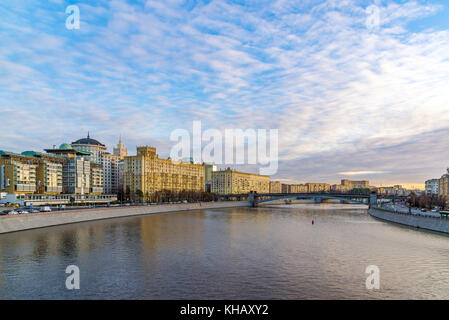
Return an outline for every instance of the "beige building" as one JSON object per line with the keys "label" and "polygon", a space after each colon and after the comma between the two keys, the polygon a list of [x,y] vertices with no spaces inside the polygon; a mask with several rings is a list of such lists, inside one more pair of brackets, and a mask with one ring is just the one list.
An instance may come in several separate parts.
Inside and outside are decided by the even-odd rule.
{"label": "beige building", "polygon": [[24,152],[21,154],[17,154],[9,152],[0,151],[0,192],[4,192],[12,194],[57,194],[63,192],[63,183],[62,179],[63,171],[63,165],[66,160],[61,157],[29,151]]}
{"label": "beige building", "polygon": [[282,193],[282,184],[278,181],[270,181],[270,188],[269,193]]}
{"label": "beige building", "polygon": [[59,194],[63,192],[63,166],[66,161],[63,157],[35,152],[33,151],[26,151],[21,154],[24,155],[31,156],[38,159],[39,163],[36,169],[36,193],[41,194]]}
{"label": "beige building", "polygon": [[90,193],[93,194],[102,194],[104,189],[103,182],[103,169],[102,165],[94,163],[90,163]]}
{"label": "beige building", "polygon": [[306,183],[307,188],[307,192],[310,193],[322,192],[326,192],[330,191],[331,187],[331,185],[326,183]]}
{"label": "beige building", "polygon": [[223,194],[245,194],[254,191],[258,193],[269,193],[270,189],[270,185],[269,176],[233,171],[229,168],[225,170],[216,171],[212,173],[212,193]]}
{"label": "beige building", "polygon": [[449,196],[449,167],[447,170],[448,173],[443,175],[439,180],[439,193],[437,193],[441,196]]}
{"label": "beige building", "polygon": [[37,168],[39,164],[39,161],[30,156],[27,156],[4,151],[0,151],[0,192],[5,192],[11,194],[17,194],[34,193],[37,191],[36,176]]}
{"label": "beige building", "polygon": [[350,191],[354,189],[368,189],[373,188],[369,185],[369,181],[363,180],[359,181],[343,179],[340,185],[333,185],[331,189],[332,191],[341,192],[345,192]]}
{"label": "beige building", "polygon": [[179,162],[175,162],[170,159],[162,159],[157,156],[155,148],[147,146],[137,147],[137,156],[125,156],[124,165],[124,189],[126,193],[129,189],[130,194],[136,194],[142,192],[143,195],[150,196],[157,191],[161,191],[168,190],[173,192],[188,191],[204,192],[205,186],[205,168],[203,165]]}

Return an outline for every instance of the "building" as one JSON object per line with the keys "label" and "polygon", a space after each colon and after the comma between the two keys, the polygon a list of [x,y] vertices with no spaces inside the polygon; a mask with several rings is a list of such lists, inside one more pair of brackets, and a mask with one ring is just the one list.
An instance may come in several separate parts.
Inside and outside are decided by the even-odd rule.
{"label": "building", "polygon": [[208,192],[212,192],[212,173],[217,170],[216,166],[212,164],[204,164],[205,168],[205,191]]}
{"label": "building", "polygon": [[437,193],[441,196],[449,196],[449,167],[447,170],[447,174],[444,174],[439,180],[439,193]]}
{"label": "building", "polygon": [[278,181],[270,181],[270,184],[269,193],[282,193],[282,184]]}
{"label": "building", "polygon": [[351,180],[343,179],[342,181],[341,179],[341,184],[345,189],[349,191],[355,189],[366,189],[370,188],[369,181],[364,180],[360,181]]}
{"label": "building", "polygon": [[269,176],[233,171],[229,168],[225,170],[216,171],[212,173],[212,192],[219,194],[245,194],[254,191],[258,193],[269,193],[270,185]]}
{"label": "building", "polygon": [[198,164],[175,162],[170,159],[160,159],[156,153],[156,148],[145,146],[137,147],[137,156],[125,156],[124,165],[124,187],[125,193],[129,193],[133,195],[141,193],[141,195],[150,196],[158,191],[166,191],[176,192],[187,191],[204,192],[205,188],[205,166]]}
{"label": "building", "polygon": [[[58,155],[66,159],[63,165],[63,172],[62,176],[63,186],[63,193],[68,194],[88,194],[92,192],[91,185],[91,177],[93,176],[96,178],[98,174],[98,166],[93,168],[94,172],[91,172],[90,152],[82,151],[74,149],[70,144],[61,144],[60,148],[46,149],[45,151],[50,154]],[[98,183],[98,179],[94,182]],[[97,192],[97,187],[94,188]]]}
{"label": "building", "polygon": [[400,185],[394,185],[396,186],[385,187],[381,187],[377,188],[377,193],[381,195],[388,195],[403,196],[407,196],[411,193]]}
{"label": "building", "polygon": [[127,150],[122,142],[122,139],[120,135],[119,143],[118,143],[116,148],[113,148],[113,155],[118,157],[119,159],[119,160],[123,161],[126,156],[128,156],[128,150]]}
{"label": "building", "polygon": [[425,182],[425,191],[427,195],[439,195],[439,179],[430,179]]}
{"label": "building", "polygon": [[331,185],[326,183],[306,183],[307,188],[307,192],[309,193],[326,192],[330,191],[331,187]]}
{"label": "building", "polygon": [[96,164],[101,164],[103,171],[103,175],[102,179],[103,183],[103,190],[99,193],[112,194],[118,194],[121,190],[120,186],[124,183],[120,180],[123,176],[123,172],[119,171],[124,169],[123,161],[128,154],[128,151],[123,144],[121,136],[117,145],[113,150],[113,154],[108,153],[105,145],[94,139],[91,139],[89,133],[88,134],[87,138],[83,138],[71,143],[71,145],[74,149],[90,153],[89,160]]}
{"label": "building", "polygon": [[104,189],[103,180],[103,166],[100,164],[94,163],[90,163],[90,188],[89,193],[92,194],[103,194]]}
{"label": "building", "polygon": [[102,156],[103,181],[104,193],[107,194],[118,194],[119,191],[121,174],[120,170],[123,170],[123,166],[120,166],[123,162],[118,155],[114,155],[109,153],[104,153]]}
{"label": "building", "polygon": [[337,192],[346,192],[350,191],[354,189],[369,189],[373,188],[369,185],[369,181],[363,180],[359,181],[353,180],[342,179],[340,185],[333,185],[331,189],[332,191]]}
{"label": "building", "polygon": [[23,155],[30,156],[38,159],[39,161],[38,165],[36,169],[36,193],[41,194],[59,194],[63,192],[63,167],[66,159],[60,156],[45,154],[37,152],[31,151],[26,151],[21,153]]}
{"label": "building", "polygon": [[88,158],[91,162],[98,164],[102,164],[102,160],[103,156],[107,149],[105,145],[94,139],[90,138],[90,136],[88,132],[87,138],[83,138],[71,143],[72,148],[81,151],[87,152],[90,154]]}
{"label": "building", "polygon": [[37,179],[36,175],[39,162],[38,160],[31,156],[12,153],[4,151],[0,151],[0,192],[4,192],[8,194],[16,194],[35,193],[37,190]]}

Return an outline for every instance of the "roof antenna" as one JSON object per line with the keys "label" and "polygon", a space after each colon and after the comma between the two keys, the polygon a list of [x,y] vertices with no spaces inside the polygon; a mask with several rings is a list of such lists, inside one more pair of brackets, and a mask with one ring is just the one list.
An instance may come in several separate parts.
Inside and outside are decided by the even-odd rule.
{"label": "roof antenna", "polygon": [[89,140],[90,137],[89,130],[88,133],[87,137]]}

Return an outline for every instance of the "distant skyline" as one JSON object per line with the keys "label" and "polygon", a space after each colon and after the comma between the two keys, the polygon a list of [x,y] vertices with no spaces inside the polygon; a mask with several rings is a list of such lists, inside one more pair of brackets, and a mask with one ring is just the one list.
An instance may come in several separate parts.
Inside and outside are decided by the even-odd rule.
{"label": "distant skyline", "polygon": [[[174,142],[169,141],[170,133],[177,128],[191,129],[193,120],[201,120],[205,128],[223,129],[228,128],[279,128],[279,171],[272,179],[295,183],[312,182],[338,183],[340,179],[369,180],[374,185],[423,186],[424,180],[441,177],[449,166],[449,3],[443,0],[391,1],[346,0],[210,1],[176,0],[154,1],[101,0],[97,1],[16,1],[0,2],[0,111],[3,127],[0,149],[16,152],[28,150],[40,151],[90,135],[106,145],[111,152],[121,136],[131,154],[135,153],[135,145],[154,145],[165,158]],[[65,29],[66,7],[72,4],[80,6],[80,30]],[[369,28],[367,10],[370,5],[378,7],[380,26]]]}

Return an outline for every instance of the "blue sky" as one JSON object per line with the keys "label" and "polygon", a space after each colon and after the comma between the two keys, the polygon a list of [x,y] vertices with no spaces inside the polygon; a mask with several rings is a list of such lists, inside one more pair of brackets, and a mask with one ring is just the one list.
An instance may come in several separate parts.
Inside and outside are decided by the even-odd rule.
{"label": "blue sky", "polygon": [[[128,148],[133,152],[136,145],[148,144],[156,146],[162,155],[167,154],[172,144],[169,140],[170,132],[178,128],[190,129],[194,120],[201,120],[204,128],[279,128],[280,170],[274,178],[294,182],[320,181],[337,182],[340,178],[369,179],[380,186],[393,183],[422,184],[426,178],[439,177],[449,164],[449,2],[436,0],[416,1],[359,0],[195,1],[191,0],[141,1],[113,0],[109,1],[17,0],[0,3],[0,113],[4,129],[0,142],[0,149],[15,151],[39,150],[83,137],[90,131],[93,137],[112,147],[121,133]],[[80,8],[81,22],[79,31],[65,29],[66,7],[75,3]],[[374,29],[367,26],[367,8],[372,5],[379,9],[380,25]]]}

